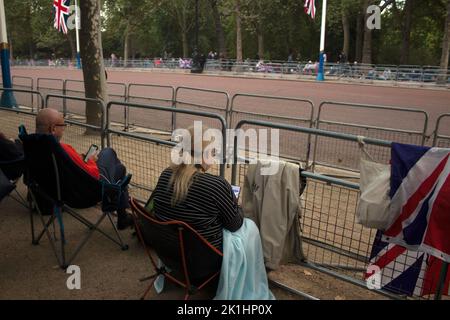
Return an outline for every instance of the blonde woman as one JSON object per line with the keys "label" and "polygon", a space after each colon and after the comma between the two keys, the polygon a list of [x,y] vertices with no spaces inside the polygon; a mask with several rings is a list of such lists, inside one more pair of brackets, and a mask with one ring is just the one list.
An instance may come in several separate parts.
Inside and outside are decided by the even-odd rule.
{"label": "blonde woman", "polygon": [[[243,218],[238,210],[238,203],[231,186],[224,178],[207,173],[210,161],[202,156],[202,164],[194,164],[194,151],[182,164],[174,164],[162,172],[152,196],[154,200],[154,210],[156,217],[163,221],[176,220],[186,222],[198,232],[216,248],[222,250],[222,236],[224,228],[232,232],[236,231],[243,225]],[[188,128],[191,138],[191,150],[194,150],[194,128]],[[202,151],[208,146],[209,142],[202,139]],[[207,128],[203,127],[202,132]]]}
{"label": "blonde woman", "polygon": [[[202,156],[202,164],[192,164],[194,156],[201,153],[191,152],[190,157],[183,163],[172,166],[164,170],[152,195],[155,215],[163,221],[174,220],[179,220],[187,223],[224,254],[222,261],[217,261],[221,266],[221,272],[219,282],[215,281],[216,294],[214,299],[225,300],[249,300],[275,299],[269,289],[258,227],[251,219],[243,219],[238,210],[238,203],[231,186],[224,178],[206,173],[210,166],[212,154]],[[191,145],[193,151],[194,130],[190,127]],[[203,151],[208,147],[208,142],[202,140]]]}

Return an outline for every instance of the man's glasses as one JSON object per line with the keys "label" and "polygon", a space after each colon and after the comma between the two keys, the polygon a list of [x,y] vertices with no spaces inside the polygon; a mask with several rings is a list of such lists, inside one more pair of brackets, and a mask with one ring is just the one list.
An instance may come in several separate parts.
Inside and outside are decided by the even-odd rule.
{"label": "man's glasses", "polygon": [[53,126],[58,127],[67,127],[67,124],[63,123],[65,124],[56,124]]}

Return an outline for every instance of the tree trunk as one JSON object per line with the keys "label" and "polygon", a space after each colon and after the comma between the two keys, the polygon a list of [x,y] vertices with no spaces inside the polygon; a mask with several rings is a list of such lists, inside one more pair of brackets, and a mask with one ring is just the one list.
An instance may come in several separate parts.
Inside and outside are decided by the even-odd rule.
{"label": "tree trunk", "polygon": [[414,2],[414,0],[406,0],[404,9],[404,13],[402,33],[402,47],[400,60],[400,64],[407,64],[409,63],[410,41],[412,21],[412,14]]}
{"label": "tree trunk", "polygon": [[347,57],[349,56],[350,36],[350,25],[347,10],[344,8],[342,8],[342,22],[344,35],[343,48],[342,50]]}
{"label": "tree trunk", "polygon": [[261,58],[259,59],[264,59],[264,37],[262,33],[262,30],[259,26],[257,29],[258,51],[258,56]]}
{"label": "tree trunk", "polygon": [[360,62],[361,62],[362,58],[362,47],[363,43],[364,21],[364,14],[362,13],[358,13],[357,16],[356,28],[355,53],[355,61]]}
{"label": "tree trunk", "polygon": [[189,45],[188,41],[187,32],[183,31],[182,34],[182,42],[183,54],[183,58],[185,58],[189,57]]}
{"label": "tree trunk", "polygon": [[70,46],[71,52],[72,60],[76,60],[76,45],[75,41],[72,36],[72,32],[69,31],[66,35],[68,41]]}
{"label": "tree trunk", "polygon": [[243,58],[242,45],[242,34],[241,21],[240,0],[236,0],[235,12],[236,16],[236,59],[238,62],[242,62]]}
{"label": "tree trunk", "polygon": [[216,37],[217,35],[219,56],[225,58],[227,57],[227,52],[226,48],[225,37],[223,27],[221,21],[220,13],[217,4],[217,0],[210,0],[211,8],[212,8],[213,18],[215,23]]}
{"label": "tree trunk", "polygon": [[[101,35],[101,23],[100,16],[101,0],[84,0],[80,2],[81,19],[80,44],[85,92],[86,98],[98,99],[102,101],[106,104],[108,99],[103,54]],[[101,126],[102,122],[102,109],[98,103],[86,102],[86,120],[89,125]]]}
{"label": "tree trunk", "polygon": [[362,59],[362,63],[365,64],[371,64],[372,62],[372,30],[367,27],[367,21],[369,17],[367,13],[367,9],[371,2],[370,0],[365,0],[363,8],[364,8],[364,17],[365,15],[364,24],[364,39],[363,44]]}
{"label": "tree trunk", "polygon": [[124,41],[124,58],[123,67],[127,67],[128,66],[129,50],[129,36],[130,34],[129,25],[128,22],[125,30]]}
{"label": "tree trunk", "polygon": [[[450,0],[447,0],[447,16],[445,24],[444,35],[442,45],[442,53],[440,67],[443,71],[444,73],[448,68],[449,64],[450,46]],[[439,80],[442,82],[446,83],[448,75],[444,75],[446,76],[441,76]]]}

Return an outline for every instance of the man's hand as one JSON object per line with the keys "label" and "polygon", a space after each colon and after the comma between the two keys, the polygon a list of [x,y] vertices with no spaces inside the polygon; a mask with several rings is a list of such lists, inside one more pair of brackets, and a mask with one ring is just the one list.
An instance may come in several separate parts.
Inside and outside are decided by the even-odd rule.
{"label": "man's hand", "polygon": [[[94,160],[92,161],[97,162],[98,160],[98,153],[95,153],[93,156],[92,155],[88,161],[90,160]],[[86,157],[86,153],[85,155],[84,153],[79,155],[82,157],[83,160],[83,162]]]}
{"label": "man's hand", "polygon": [[98,160],[98,153],[97,153],[95,154],[90,158],[95,162],[99,161]]}

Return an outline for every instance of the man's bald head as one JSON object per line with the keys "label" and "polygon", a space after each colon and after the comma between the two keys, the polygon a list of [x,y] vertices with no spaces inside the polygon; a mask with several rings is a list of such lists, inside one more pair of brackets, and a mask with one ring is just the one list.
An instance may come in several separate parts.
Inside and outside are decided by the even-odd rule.
{"label": "man's bald head", "polygon": [[36,133],[43,134],[52,134],[59,140],[62,138],[65,126],[64,122],[64,118],[62,114],[55,109],[45,108],[40,111],[37,115],[36,120]]}

